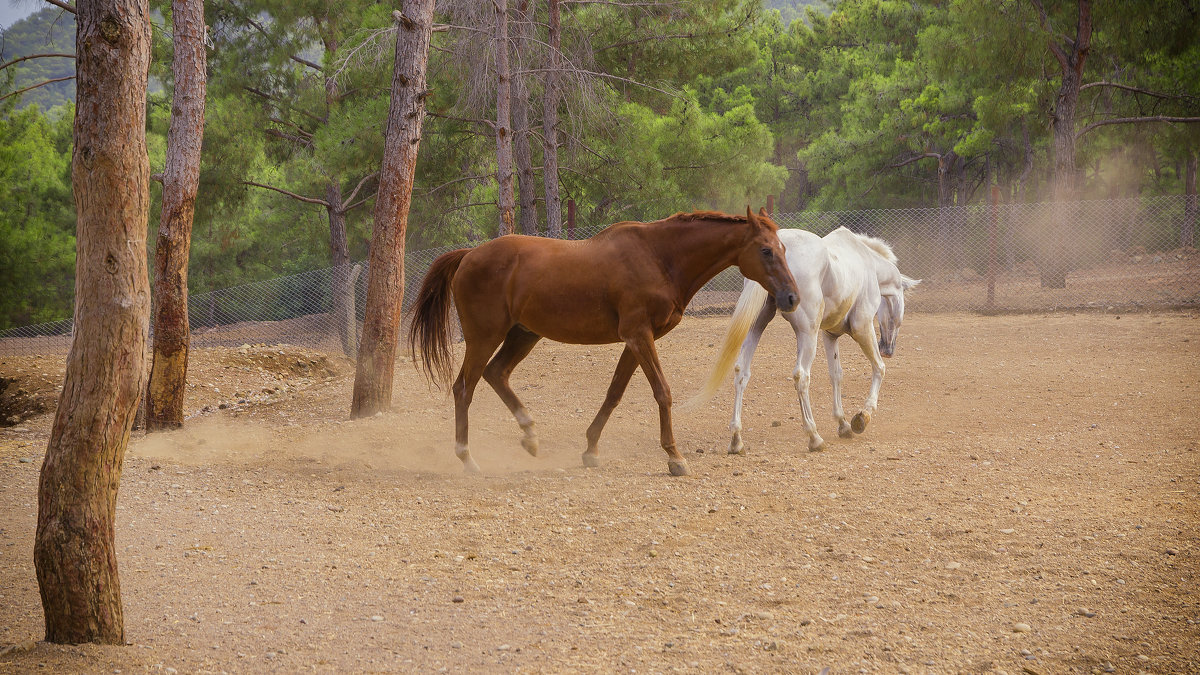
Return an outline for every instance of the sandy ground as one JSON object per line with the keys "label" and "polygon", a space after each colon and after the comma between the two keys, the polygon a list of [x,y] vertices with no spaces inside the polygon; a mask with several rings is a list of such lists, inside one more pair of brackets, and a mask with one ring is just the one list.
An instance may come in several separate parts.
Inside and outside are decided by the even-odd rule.
{"label": "sandy ground", "polygon": [[[188,425],[179,433],[134,437],[124,465],[117,528],[127,647],[46,645],[32,557],[38,472],[51,419],[44,412],[0,432],[0,672],[817,672],[1200,673],[1199,512],[1200,319],[1195,313],[1002,316],[910,313],[884,384],[879,413],[863,436],[839,440],[832,421],[823,355],[819,353],[811,388],[826,452],[806,452],[790,376],[795,344],[785,322],[772,323],[759,350],[744,412],[748,455],[726,455],[732,386],[698,411],[676,413],[675,432],[694,475],[672,479],[658,443],[655,404],[640,373],[604,433],[600,469],[582,468],[583,433],[603,395],[619,349],[541,343],[513,380],[540,427],[542,456],[525,455],[516,424],[485,384],[472,407],[472,450],[485,475],[467,478],[452,451],[452,404],[442,392],[430,391],[408,362],[398,365],[394,411],[374,419],[347,421],[351,369],[346,361],[290,346],[194,351]],[[724,331],[724,319],[689,318],[658,346],[677,401],[698,390]],[[62,358],[7,357],[0,371],[27,401],[55,395]],[[843,340],[846,408],[852,415],[866,392],[869,369],[858,350]]]}

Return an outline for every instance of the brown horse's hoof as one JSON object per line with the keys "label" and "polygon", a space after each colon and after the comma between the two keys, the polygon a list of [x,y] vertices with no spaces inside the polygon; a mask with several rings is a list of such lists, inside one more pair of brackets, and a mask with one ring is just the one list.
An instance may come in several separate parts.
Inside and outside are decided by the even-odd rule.
{"label": "brown horse's hoof", "polygon": [[864,432],[869,421],[869,417],[865,416],[861,411],[853,417],[851,423],[851,427],[855,433],[859,433],[860,434]]}
{"label": "brown horse's hoof", "polygon": [[478,465],[473,459],[468,457],[464,462],[464,470],[467,475],[479,475],[481,471]]}
{"label": "brown horse's hoof", "polygon": [[582,456],[583,465],[587,468],[596,468],[600,466],[600,461],[597,454],[585,452]]}
{"label": "brown horse's hoof", "polygon": [[690,474],[690,471],[685,461],[679,460],[677,461],[673,460],[668,462],[669,471],[672,476],[685,476]]}
{"label": "brown horse's hoof", "polygon": [[530,455],[535,457],[538,455],[539,447],[538,439],[535,437],[524,437],[521,441],[521,445]]}

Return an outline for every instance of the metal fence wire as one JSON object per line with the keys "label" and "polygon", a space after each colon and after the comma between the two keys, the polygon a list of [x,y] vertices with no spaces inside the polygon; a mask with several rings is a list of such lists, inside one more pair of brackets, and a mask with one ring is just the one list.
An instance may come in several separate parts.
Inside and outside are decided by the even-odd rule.
{"label": "metal fence wire", "polygon": [[[1198,210],[1195,196],[1176,195],[1137,199],[951,207],[947,208],[778,213],[772,217],[783,228],[803,228],[821,236],[839,227],[885,239],[897,254],[901,272],[924,281],[907,297],[908,312],[1035,312],[1196,308],[1200,303],[1200,256],[1194,246]],[[364,262],[348,266],[323,269],[191,296],[188,303],[193,348],[285,343],[354,356],[365,303],[367,270]],[[71,319],[0,331],[0,355],[65,353],[70,344]],[[698,292],[687,309],[690,315],[729,315],[743,284],[736,267],[719,274]],[[407,252],[404,306],[405,322],[426,271],[437,257],[455,246]],[[575,228],[575,239],[590,237],[605,226]]]}

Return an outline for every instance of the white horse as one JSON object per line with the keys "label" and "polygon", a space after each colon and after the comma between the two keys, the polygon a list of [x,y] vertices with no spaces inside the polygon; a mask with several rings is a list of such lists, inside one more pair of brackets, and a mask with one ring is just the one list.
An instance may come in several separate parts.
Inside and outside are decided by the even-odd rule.
{"label": "white horse", "polygon": [[[804,230],[779,230],[779,237],[785,248],[788,265],[795,279],[800,299],[795,311],[783,314],[795,331],[797,342],[797,362],[792,375],[801,405],[810,451],[823,450],[825,443],[817,431],[809,396],[810,371],[815,357],[817,332],[821,332],[832,382],[833,412],[841,438],[863,432],[876,410],[879,391],[886,370],[881,356],[892,357],[904,312],[904,292],[920,282],[900,274],[893,251],[884,241],[839,228],[822,238]],[[751,360],[764,330],[776,314],[777,306],[760,285],[747,279],[738,301],[719,357],[705,386],[691,403],[711,399],[732,367],[735,373],[735,398],[729,454],[743,454],[741,413],[744,390],[751,376]],[[864,408],[848,424],[843,411],[840,388],[842,373],[839,357],[838,337],[849,333],[868,358],[874,371]],[[873,318],[878,318],[881,334],[877,345]]]}

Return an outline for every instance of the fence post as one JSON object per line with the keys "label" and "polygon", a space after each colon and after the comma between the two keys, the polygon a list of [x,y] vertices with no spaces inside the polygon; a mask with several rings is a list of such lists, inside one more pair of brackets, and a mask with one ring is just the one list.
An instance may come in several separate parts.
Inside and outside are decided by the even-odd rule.
{"label": "fence post", "polygon": [[576,211],[576,204],[574,199],[567,199],[567,215],[568,235],[568,239],[575,240]]}
{"label": "fence post", "polygon": [[990,193],[990,204],[988,258],[988,276],[986,307],[988,311],[994,310],[995,280],[998,264],[997,257],[998,241],[999,185],[992,185]]}
{"label": "fence post", "polygon": [[772,194],[767,195],[766,210],[768,214],[773,216],[775,196]]}

